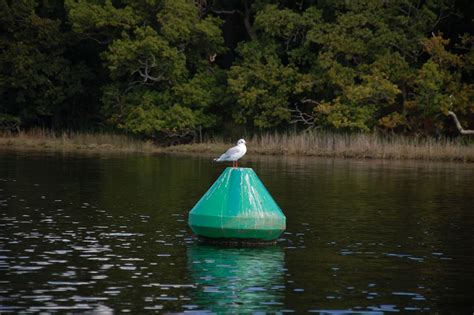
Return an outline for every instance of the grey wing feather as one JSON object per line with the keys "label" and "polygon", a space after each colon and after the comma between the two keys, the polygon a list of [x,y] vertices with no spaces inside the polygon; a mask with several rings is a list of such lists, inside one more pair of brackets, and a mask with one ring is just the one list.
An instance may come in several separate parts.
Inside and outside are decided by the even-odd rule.
{"label": "grey wing feather", "polygon": [[239,152],[239,148],[237,147],[233,147],[229,149],[218,158],[214,160],[217,161],[225,161],[229,159],[231,155],[235,154]]}
{"label": "grey wing feather", "polygon": [[239,152],[241,150],[237,147],[233,147],[229,149],[224,153],[224,155],[229,156],[230,156]]}

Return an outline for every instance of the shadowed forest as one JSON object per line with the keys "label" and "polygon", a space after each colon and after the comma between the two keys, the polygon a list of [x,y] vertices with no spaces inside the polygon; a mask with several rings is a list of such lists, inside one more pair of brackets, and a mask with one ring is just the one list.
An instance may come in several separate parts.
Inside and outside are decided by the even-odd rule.
{"label": "shadowed forest", "polygon": [[82,0],[46,1],[25,0],[15,1],[0,0],[0,129],[17,132],[34,128],[81,131],[107,131],[167,142],[186,142],[204,136],[238,137],[242,134],[312,130],[336,132],[359,132],[423,136],[448,136],[459,134],[448,111],[454,111],[465,129],[474,129],[474,22],[474,3],[467,0],[332,1],[196,0],[86,1]]}

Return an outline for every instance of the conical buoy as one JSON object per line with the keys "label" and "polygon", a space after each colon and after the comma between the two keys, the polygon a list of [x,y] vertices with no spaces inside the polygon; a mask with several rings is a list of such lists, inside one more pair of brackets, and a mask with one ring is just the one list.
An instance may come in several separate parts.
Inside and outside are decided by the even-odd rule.
{"label": "conical buoy", "polygon": [[275,241],[286,228],[286,218],[281,210],[253,170],[249,168],[232,168],[228,167],[224,171],[205,194],[193,208],[189,215],[188,223],[194,233],[202,238],[212,241],[221,242],[262,242]]}

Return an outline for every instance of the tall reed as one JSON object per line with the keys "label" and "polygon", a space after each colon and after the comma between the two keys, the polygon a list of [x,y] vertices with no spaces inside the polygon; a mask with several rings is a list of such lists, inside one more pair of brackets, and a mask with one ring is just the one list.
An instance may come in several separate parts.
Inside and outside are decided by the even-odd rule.
{"label": "tall reed", "polygon": [[[384,136],[376,134],[350,133],[346,134],[317,131],[302,133],[265,133],[253,136],[247,139],[248,154],[314,156],[352,158],[406,159],[458,161],[474,162],[474,144],[470,144],[461,137],[454,139],[443,138],[439,140],[427,137],[389,136]],[[137,139],[129,136],[106,133],[74,132],[67,132],[57,133],[44,129],[34,129],[17,133],[0,133],[0,148],[50,150],[75,151],[79,150],[86,151],[148,152],[171,152],[220,154],[233,144],[220,138],[207,139],[202,143],[197,143],[167,147],[158,147],[151,142]]]}
{"label": "tall reed", "polygon": [[[464,143],[463,138],[453,140],[445,138],[438,139],[426,137],[390,136],[384,136],[376,134],[354,133],[347,133],[343,134],[337,133],[316,131],[303,133],[266,133],[254,136],[247,140],[248,152],[258,154],[314,156],[360,158],[439,160],[454,161],[467,161],[474,162],[474,146]],[[209,152],[218,153],[230,145],[218,140],[197,144],[175,146],[169,150],[183,152]]]}
{"label": "tall reed", "polygon": [[150,141],[142,141],[129,136],[109,133],[77,132],[70,132],[72,131],[57,133],[47,129],[38,128],[16,133],[12,133],[6,132],[0,133],[0,146],[5,148],[20,149],[54,150],[71,151],[81,150],[96,151],[110,151],[133,152],[152,152],[158,150]]}

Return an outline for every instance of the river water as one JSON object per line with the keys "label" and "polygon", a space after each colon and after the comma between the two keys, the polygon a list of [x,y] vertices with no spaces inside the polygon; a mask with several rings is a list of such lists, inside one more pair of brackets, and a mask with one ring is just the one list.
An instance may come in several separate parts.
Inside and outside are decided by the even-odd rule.
{"label": "river water", "polygon": [[29,313],[49,312],[98,314],[164,312],[267,313],[312,312],[325,314],[411,312],[473,313],[474,309],[474,165],[465,164],[300,158],[245,157],[240,164],[254,169],[287,216],[287,230],[274,246],[262,248],[224,248],[202,245],[196,241],[187,225],[187,214],[226,166],[213,164],[207,156],[143,155],[95,155],[5,152],[0,154],[0,312]]}

